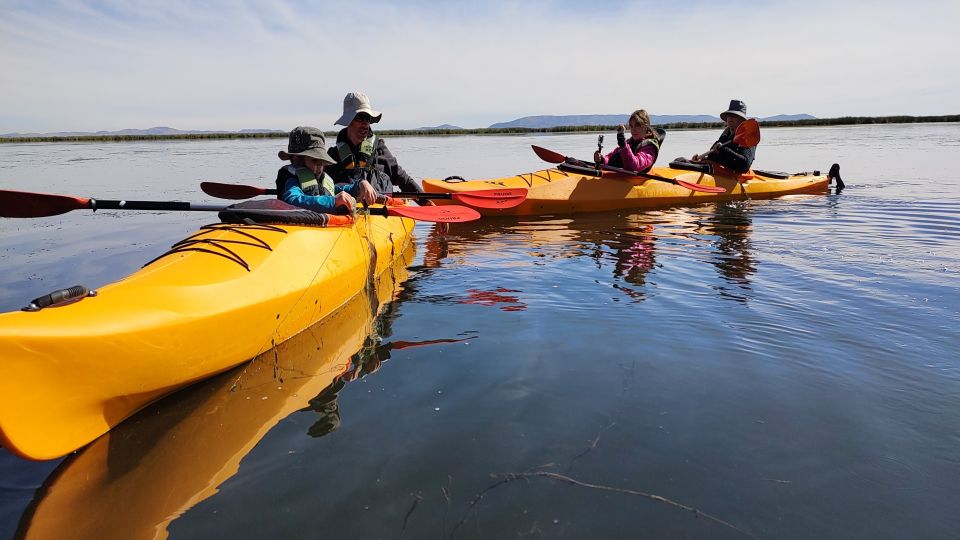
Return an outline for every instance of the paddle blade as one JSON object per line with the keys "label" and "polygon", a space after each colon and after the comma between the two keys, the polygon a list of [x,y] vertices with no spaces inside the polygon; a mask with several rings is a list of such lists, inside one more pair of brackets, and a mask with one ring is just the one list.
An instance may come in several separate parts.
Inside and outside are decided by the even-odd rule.
{"label": "paddle blade", "polygon": [[218,198],[239,200],[240,199],[246,199],[262,195],[266,195],[270,191],[276,191],[254,186],[230,184],[211,182],[201,182],[200,186],[203,192]]}
{"label": "paddle blade", "polygon": [[761,139],[758,120],[754,119],[748,119],[741,123],[738,127],[734,136],[733,142],[739,146],[748,147],[753,147],[758,145]]}
{"label": "paddle blade", "polygon": [[494,189],[489,189],[468,191],[458,192],[459,195],[468,195],[473,197],[496,198],[494,199],[505,198],[514,198],[518,197],[524,199],[526,198],[528,192],[527,188],[498,188]]}
{"label": "paddle blade", "polygon": [[526,199],[527,191],[525,188],[507,188],[501,189],[452,193],[452,199],[475,208],[494,209],[504,209],[516,207]]}
{"label": "paddle blade", "polygon": [[566,157],[556,152],[534,145],[532,145],[532,148],[537,155],[542,159],[547,162],[552,163],[563,163],[566,159]]}
{"label": "paddle blade", "polygon": [[90,199],[61,195],[47,194],[6,190],[0,190],[0,217],[25,218],[53,216],[65,213],[70,211],[89,207]]}
{"label": "paddle blade", "polygon": [[466,222],[475,220],[481,217],[479,213],[475,210],[464,206],[454,205],[448,205],[444,206],[416,206],[386,207],[387,216],[396,216],[405,217],[421,221],[436,222]]}

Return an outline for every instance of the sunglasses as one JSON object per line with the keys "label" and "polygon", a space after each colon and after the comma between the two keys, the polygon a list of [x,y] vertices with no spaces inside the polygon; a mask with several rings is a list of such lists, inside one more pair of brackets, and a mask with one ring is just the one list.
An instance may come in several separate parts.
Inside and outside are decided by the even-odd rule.
{"label": "sunglasses", "polygon": [[358,113],[354,118],[355,121],[368,122],[372,122],[373,118],[372,116],[366,113]]}

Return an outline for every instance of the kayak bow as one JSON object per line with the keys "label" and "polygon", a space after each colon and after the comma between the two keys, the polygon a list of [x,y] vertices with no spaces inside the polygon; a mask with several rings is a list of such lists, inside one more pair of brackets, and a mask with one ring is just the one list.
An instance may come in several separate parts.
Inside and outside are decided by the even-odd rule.
{"label": "kayak bow", "polygon": [[241,364],[295,335],[330,314],[363,290],[371,274],[379,275],[407,250],[414,221],[399,217],[359,217],[354,224],[338,227],[221,223],[205,227],[127,278],[100,288],[96,295],[74,299],[73,303],[36,310],[0,314],[0,446],[29,459],[54,459],[84,446],[150,402],[194,382]]}

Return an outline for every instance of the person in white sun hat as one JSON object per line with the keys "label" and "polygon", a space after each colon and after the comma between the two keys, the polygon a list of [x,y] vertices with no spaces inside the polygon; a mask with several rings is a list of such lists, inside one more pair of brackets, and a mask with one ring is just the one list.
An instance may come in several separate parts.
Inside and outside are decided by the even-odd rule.
{"label": "person in white sun hat", "polygon": [[[356,186],[356,190],[348,187],[348,191],[358,193],[358,200],[368,204],[375,202],[378,195],[390,195],[396,185],[400,191],[423,193],[422,188],[399,164],[387,147],[383,139],[374,134],[371,125],[380,121],[382,113],[373,109],[366,93],[357,91],[346,94],[343,103],[343,113],[334,124],[345,126],[338,134],[335,145],[327,151],[336,163],[327,170],[336,183]],[[429,201],[417,201],[421,204],[433,204]]]}

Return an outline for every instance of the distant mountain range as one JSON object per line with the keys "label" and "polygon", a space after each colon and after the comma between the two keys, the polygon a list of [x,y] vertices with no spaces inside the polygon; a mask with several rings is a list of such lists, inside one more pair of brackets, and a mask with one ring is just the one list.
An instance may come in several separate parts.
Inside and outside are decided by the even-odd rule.
{"label": "distant mountain range", "polygon": [[447,124],[442,124],[442,125],[426,127],[419,127],[414,129],[415,131],[432,130],[460,130],[465,128],[455,125]]}
{"label": "distant mountain range", "polygon": [[0,137],[16,138],[17,137],[59,137],[94,136],[133,135],[131,136],[148,135],[166,136],[173,135],[210,134],[225,134],[236,133],[240,134],[261,133],[287,133],[283,130],[263,129],[243,129],[238,131],[220,130],[180,130],[173,128],[160,126],[144,129],[126,129],[115,131],[81,132],[28,133],[12,133],[0,134]]}
{"label": "distant mountain range", "polygon": [[[567,126],[585,126],[626,124],[631,114],[627,114],[586,115],[540,116],[528,116],[506,122],[492,124],[489,128],[545,128]],[[680,123],[705,123],[721,121],[718,116],[706,115],[651,115],[651,124],[658,125]],[[815,117],[807,114],[781,115],[761,118],[757,120],[766,121],[784,121],[806,119],[815,119]]]}
{"label": "distant mountain range", "polygon": [[[1,138],[111,136],[152,136],[190,135],[199,134],[248,134],[271,133],[286,134],[287,130],[265,129],[243,129],[238,131],[220,130],[180,130],[169,127],[159,126],[145,129],[126,129],[115,131],[82,132],[78,131],[45,133],[10,133],[0,134]],[[605,126],[625,124],[630,114],[610,114],[604,115],[528,116],[505,122],[492,124],[489,128],[545,128],[571,126]],[[703,123],[720,122],[719,117],[708,115],[651,115],[651,122],[656,125],[683,123]],[[817,118],[807,114],[780,115],[758,118],[762,121],[785,121],[811,119]],[[458,130],[463,128],[448,123],[436,126],[416,128],[412,131],[433,130]]]}

